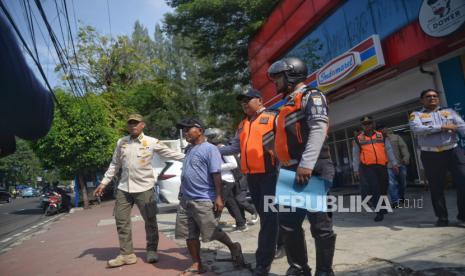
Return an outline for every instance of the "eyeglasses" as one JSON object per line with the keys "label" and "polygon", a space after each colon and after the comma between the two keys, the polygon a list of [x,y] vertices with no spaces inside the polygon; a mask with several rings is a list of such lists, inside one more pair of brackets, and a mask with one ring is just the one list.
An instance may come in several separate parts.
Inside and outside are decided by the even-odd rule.
{"label": "eyeglasses", "polygon": [[439,96],[437,95],[425,95],[424,98],[439,98]]}

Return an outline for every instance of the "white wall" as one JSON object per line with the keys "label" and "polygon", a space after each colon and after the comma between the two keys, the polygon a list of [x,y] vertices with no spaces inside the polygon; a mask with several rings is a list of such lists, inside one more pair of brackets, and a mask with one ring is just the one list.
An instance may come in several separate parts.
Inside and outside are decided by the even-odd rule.
{"label": "white wall", "polygon": [[[429,88],[435,88],[435,84],[432,76],[420,72],[418,67],[409,71],[405,72],[398,76],[366,89],[343,99],[330,104],[329,109],[330,123],[333,127],[348,121],[360,118],[364,115],[370,114],[400,105],[411,100],[418,99],[422,90]],[[434,68],[430,68],[425,69],[431,72]]]}

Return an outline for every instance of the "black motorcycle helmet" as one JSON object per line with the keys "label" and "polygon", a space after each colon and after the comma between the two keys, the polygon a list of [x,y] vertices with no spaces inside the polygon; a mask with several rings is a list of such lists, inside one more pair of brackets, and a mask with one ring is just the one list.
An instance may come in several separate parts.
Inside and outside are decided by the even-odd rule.
{"label": "black motorcycle helmet", "polygon": [[[285,84],[280,90],[288,89],[290,90],[294,90],[295,86],[299,83],[304,81],[307,77],[308,71],[306,64],[302,60],[298,58],[288,57],[290,58],[284,58],[275,62],[269,67],[268,72],[268,77],[271,79],[275,79],[282,74],[284,75]],[[287,91],[277,91],[283,93]]]}

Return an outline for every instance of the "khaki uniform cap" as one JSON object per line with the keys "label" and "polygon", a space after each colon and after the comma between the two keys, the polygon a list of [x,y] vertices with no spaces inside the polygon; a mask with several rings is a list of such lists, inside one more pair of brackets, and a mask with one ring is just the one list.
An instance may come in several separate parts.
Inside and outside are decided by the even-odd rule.
{"label": "khaki uniform cap", "polygon": [[139,122],[143,122],[144,120],[142,115],[138,114],[132,114],[128,117],[127,122],[128,122],[132,120],[134,120]]}

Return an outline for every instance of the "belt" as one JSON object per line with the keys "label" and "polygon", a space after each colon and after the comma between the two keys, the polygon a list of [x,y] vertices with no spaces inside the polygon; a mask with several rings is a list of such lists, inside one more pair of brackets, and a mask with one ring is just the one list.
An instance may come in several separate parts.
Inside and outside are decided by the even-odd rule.
{"label": "belt", "polygon": [[446,146],[432,147],[421,147],[421,151],[436,152],[441,152],[452,149],[458,146],[456,142],[455,144],[445,145]]}

